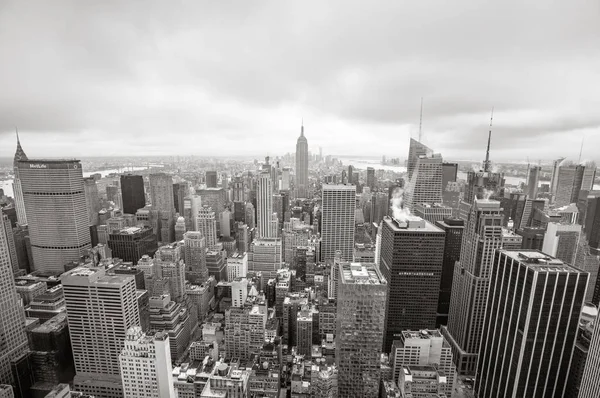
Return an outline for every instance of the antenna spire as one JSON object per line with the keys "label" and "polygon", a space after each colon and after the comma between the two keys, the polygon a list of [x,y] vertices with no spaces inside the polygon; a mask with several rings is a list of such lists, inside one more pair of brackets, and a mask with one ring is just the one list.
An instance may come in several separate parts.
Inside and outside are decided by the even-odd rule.
{"label": "antenna spire", "polygon": [[484,160],[483,166],[484,172],[489,172],[490,166],[489,154],[490,150],[491,136],[492,131],[493,115],[494,108],[492,106],[490,121],[490,125],[489,129],[487,146],[486,155],[485,162]]}
{"label": "antenna spire", "polygon": [[582,139],[582,141],[580,149],[579,158],[578,163],[581,163],[582,152],[584,143],[584,140],[585,136],[583,136]]}
{"label": "antenna spire", "polygon": [[302,117],[301,126],[301,136],[304,136],[304,128],[303,123],[303,119]]}
{"label": "antenna spire", "polygon": [[420,115],[419,132],[419,142],[423,141],[422,140],[422,125],[423,107],[423,97],[421,97]]}
{"label": "antenna spire", "polygon": [[15,125],[15,130],[18,144],[20,142],[19,138],[18,129]]}

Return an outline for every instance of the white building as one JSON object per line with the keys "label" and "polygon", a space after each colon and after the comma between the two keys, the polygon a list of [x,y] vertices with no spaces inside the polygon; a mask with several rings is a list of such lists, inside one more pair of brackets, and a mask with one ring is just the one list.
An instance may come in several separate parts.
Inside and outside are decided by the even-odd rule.
{"label": "white building", "polygon": [[356,198],[356,186],[352,185],[323,185],[322,194],[322,231],[321,229],[322,243],[321,260],[323,261],[334,258],[334,254],[339,249],[342,253],[342,259],[346,261],[352,261],[353,259]]}
{"label": "white building", "polygon": [[211,207],[207,206],[203,206],[198,212],[197,218],[197,225],[198,229],[206,239],[206,244],[209,249],[212,249],[217,243],[217,225],[216,220],[215,213]]}
{"label": "white building", "polygon": [[242,307],[246,301],[248,294],[248,282],[246,278],[237,278],[231,282],[232,302],[232,306],[237,307]]}
{"label": "white building", "polygon": [[232,281],[238,278],[245,278],[247,274],[248,268],[248,257],[247,253],[241,254],[237,253],[232,256],[227,258],[227,280]]}
{"label": "white building", "polygon": [[268,172],[264,172],[258,175],[257,192],[257,218],[258,238],[270,238],[275,237],[271,224],[273,212],[273,183],[270,175]]}
{"label": "white building", "polygon": [[158,332],[153,336],[144,334],[139,326],[128,329],[124,347],[119,357],[124,395],[129,398],[145,398],[149,397],[162,398],[175,398],[169,340],[167,332]]}

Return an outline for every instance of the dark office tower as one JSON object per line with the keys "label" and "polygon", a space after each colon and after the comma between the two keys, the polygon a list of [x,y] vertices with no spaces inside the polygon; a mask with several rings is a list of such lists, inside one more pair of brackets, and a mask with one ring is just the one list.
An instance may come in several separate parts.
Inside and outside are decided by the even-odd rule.
{"label": "dark office tower", "polygon": [[18,162],[18,166],[28,223],[35,270],[50,273],[61,273],[65,271],[64,265],[72,261],[76,261],[91,248],[91,241],[81,165],[78,160],[30,160]]}
{"label": "dark office tower", "polygon": [[533,166],[529,168],[529,173],[527,179],[527,189],[526,193],[529,199],[535,199],[537,196],[539,182],[539,178],[541,170],[541,166]]}
{"label": "dark office tower", "polygon": [[126,262],[132,262],[135,266],[140,258],[144,255],[153,256],[158,248],[157,238],[151,227],[128,227],[120,230],[110,231],[109,234],[108,245],[112,251],[113,258],[119,258]]}
{"label": "dark office tower", "polygon": [[494,255],[494,265],[491,270],[490,287],[486,305],[487,310],[484,322],[475,389],[479,398],[504,397],[562,397],[565,390],[578,328],[578,323],[587,284],[588,274],[538,251],[515,251],[499,250]]}
{"label": "dark office tower", "polygon": [[208,270],[206,260],[206,253],[207,249],[206,242],[206,238],[198,231],[189,231],[184,234],[184,260],[186,267],[186,279],[191,281],[195,284],[201,285],[203,283],[208,279]]}
{"label": "dark office tower", "polygon": [[368,167],[367,170],[367,185],[370,189],[372,193],[374,189],[376,182],[375,173],[375,169],[371,167]]}
{"label": "dark office tower", "polygon": [[522,237],[522,244],[521,248],[528,250],[542,250],[545,232],[545,228],[525,227],[526,228],[519,229],[516,233]]}
{"label": "dark office tower", "polygon": [[387,282],[374,264],[348,263],[343,262],[338,265],[339,281],[336,323],[337,334],[336,339],[335,352],[336,364],[339,370],[338,389],[338,396],[347,398],[377,397],[381,375],[380,362],[382,341],[384,334],[384,326],[386,294],[388,290]]}
{"label": "dark office tower", "polygon": [[534,199],[526,198],[523,210],[522,215],[520,220],[515,220],[514,227],[516,229],[520,229],[532,226],[533,222],[533,216],[537,209],[543,211],[546,206],[546,201],[542,199]]}
{"label": "dark office tower", "polygon": [[590,345],[594,330],[594,322],[597,317],[585,317],[586,310],[597,311],[597,309],[588,305],[584,305],[584,306],[578,327],[576,341],[575,345],[564,396],[566,398],[578,398],[580,390],[586,363],[588,357]]}
{"label": "dark office tower", "polygon": [[8,244],[8,240],[4,229],[0,224],[0,325],[0,384],[15,384],[11,374],[10,363],[15,360],[27,350],[27,339],[25,333],[25,316],[14,283]]}
{"label": "dark office tower", "polygon": [[586,167],[582,165],[574,165],[561,165],[558,170],[558,175],[556,191],[554,202],[555,206],[565,206],[577,202],[579,196],[579,192],[582,188],[582,184]]}
{"label": "dark office tower", "polygon": [[440,228],[445,231],[445,240],[441,278],[440,289],[437,312],[436,329],[441,325],[447,325],[455,264],[460,258],[460,253],[464,228],[464,220],[455,218],[444,218],[444,221],[437,221],[436,225]]}
{"label": "dark office tower", "polygon": [[150,174],[149,178],[150,184],[150,194],[152,207],[156,210],[167,212],[173,212],[175,208],[174,201],[172,176],[164,173],[157,173],[155,174]]}
{"label": "dark office tower", "polygon": [[205,175],[206,179],[206,187],[209,188],[217,188],[217,171],[206,171]]}
{"label": "dark office tower", "polygon": [[24,160],[28,160],[27,156],[21,146],[17,131],[17,146],[13,162],[14,173],[13,186],[13,191],[15,198],[15,207],[19,224],[23,225],[27,225],[27,218],[25,212],[25,208],[21,184],[21,180],[19,174],[18,162]]}
{"label": "dark office tower", "polygon": [[98,213],[101,208],[99,198],[98,188],[96,182],[96,180],[92,177],[84,178],[84,187],[86,203],[86,207],[88,215],[89,225],[98,225]]}
{"label": "dark office tower", "polygon": [[455,266],[449,315],[447,328],[444,326],[440,329],[452,347],[453,357],[457,366],[457,373],[465,375],[471,375],[475,374],[477,359],[486,309],[485,301],[488,293],[490,275],[493,264],[493,254],[495,250],[501,248],[503,235],[502,226],[503,211],[498,201],[476,199],[466,220],[461,247],[460,260]]}
{"label": "dark office tower", "polygon": [[182,182],[178,183],[174,183],[173,186],[174,203],[175,207],[175,211],[181,215],[183,215],[184,207],[184,198],[188,195],[189,191],[188,184],[187,182]]}
{"label": "dark office tower", "polygon": [[140,175],[135,175],[128,174],[120,176],[120,181],[122,197],[123,213],[128,214],[136,214],[137,210],[146,206],[146,202],[143,177]]}
{"label": "dark office tower", "polygon": [[306,137],[304,135],[304,128],[302,123],[301,130],[301,134],[297,141],[296,148],[296,159],[295,178],[296,198],[308,198],[308,145]]}
{"label": "dark office tower", "polygon": [[442,165],[442,181],[443,189],[445,190],[448,183],[451,182],[456,182],[457,179],[458,165],[457,163],[452,163],[444,162]]}
{"label": "dark office tower", "polygon": [[235,177],[232,186],[233,184],[233,202],[243,202],[245,201],[245,197],[244,184],[243,179],[240,177]]}
{"label": "dark office tower", "polygon": [[322,261],[333,259],[336,251],[342,251],[342,260],[349,261],[353,260],[356,199],[356,187],[353,185],[323,185],[322,190],[322,234],[321,253]]}
{"label": "dark office tower", "polygon": [[600,328],[597,321],[596,322],[589,347],[588,356],[583,374],[579,391],[579,398],[596,398],[600,396]]}
{"label": "dark office tower", "polygon": [[347,176],[348,184],[352,184],[357,183],[353,179],[354,171],[354,167],[351,165],[348,166]]}
{"label": "dark office tower", "polygon": [[385,331],[384,352],[389,353],[393,340],[398,338],[404,330],[434,329],[436,323],[445,241],[445,231],[418,217],[407,215],[405,219],[384,218],[382,230],[380,270],[388,282],[389,289],[386,307],[386,324]]}
{"label": "dark office tower", "polygon": [[413,170],[416,168],[418,160],[421,156],[425,157],[429,157],[433,155],[433,151],[429,148],[415,139],[411,138],[410,140],[408,160],[407,163],[407,170],[408,182],[412,178]]}
{"label": "dark office tower", "polygon": [[600,196],[596,191],[592,191],[587,195],[586,200],[587,204],[585,214],[585,220],[582,221],[584,232],[591,248],[600,253]]}
{"label": "dark office tower", "polygon": [[503,226],[507,226],[510,220],[512,221],[514,228],[517,229],[519,228],[523,215],[527,198],[526,194],[520,193],[510,193],[508,197],[504,197],[498,198],[503,209],[504,213]]}

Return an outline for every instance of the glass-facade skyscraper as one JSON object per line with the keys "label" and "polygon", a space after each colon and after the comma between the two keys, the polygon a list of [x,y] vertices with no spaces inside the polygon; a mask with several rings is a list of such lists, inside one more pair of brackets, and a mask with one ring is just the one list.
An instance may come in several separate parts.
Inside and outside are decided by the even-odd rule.
{"label": "glass-facade skyscraper", "polygon": [[145,207],[146,202],[143,177],[140,175],[135,175],[128,174],[120,176],[120,181],[122,197],[123,211],[126,214],[135,214],[138,209]]}

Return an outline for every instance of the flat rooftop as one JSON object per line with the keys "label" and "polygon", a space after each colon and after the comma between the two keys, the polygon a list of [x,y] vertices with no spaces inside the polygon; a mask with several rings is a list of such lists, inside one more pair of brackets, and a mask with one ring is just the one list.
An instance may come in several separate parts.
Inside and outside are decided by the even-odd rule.
{"label": "flat rooftop", "polygon": [[579,273],[584,271],[582,271],[558,259],[544,253],[538,250],[501,250],[506,256],[520,262],[536,272],[562,272]]}
{"label": "flat rooftop", "polygon": [[422,339],[441,338],[442,336],[439,330],[437,329],[426,329],[428,330],[408,331],[404,331],[402,332],[402,336],[406,339]]}
{"label": "flat rooftop", "polygon": [[385,217],[383,222],[388,224],[394,232],[410,231],[411,232],[437,232],[442,234],[446,233],[442,229],[422,218],[414,215],[409,215],[404,219],[399,220],[391,217]]}
{"label": "flat rooftop", "polygon": [[341,263],[341,271],[340,280],[346,284],[371,284],[373,285],[388,284],[377,268],[376,264],[370,263]]}

